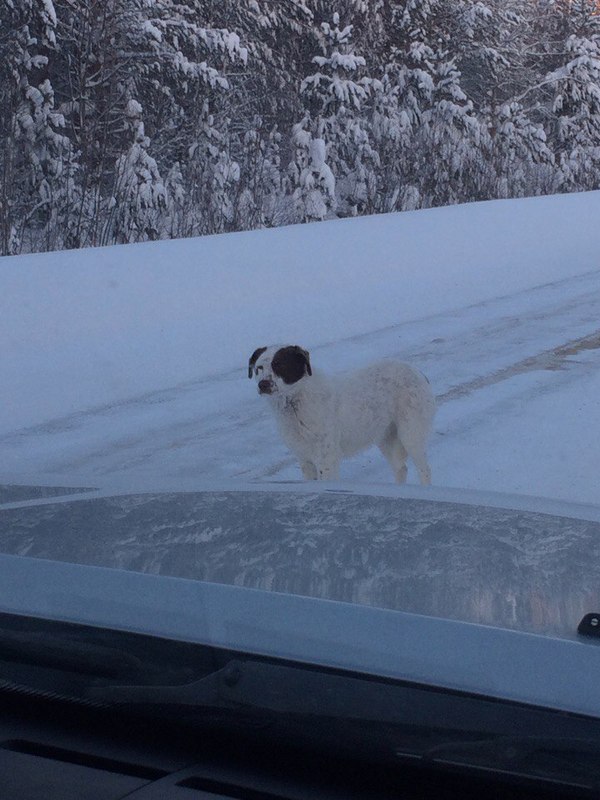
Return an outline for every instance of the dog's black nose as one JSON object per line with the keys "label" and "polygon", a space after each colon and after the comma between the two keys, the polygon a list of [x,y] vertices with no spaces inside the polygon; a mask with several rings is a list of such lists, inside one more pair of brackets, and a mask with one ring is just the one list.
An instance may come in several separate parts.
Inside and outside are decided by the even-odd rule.
{"label": "dog's black nose", "polygon": [[258,386],[259,392],[264,393],[271,393],[272,385],[270,380],[263,379],[258,382]]}

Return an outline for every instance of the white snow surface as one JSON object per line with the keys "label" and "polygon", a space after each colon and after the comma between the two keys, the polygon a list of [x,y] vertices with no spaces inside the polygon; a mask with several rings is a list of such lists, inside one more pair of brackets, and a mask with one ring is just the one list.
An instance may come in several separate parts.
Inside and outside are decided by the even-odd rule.
{"label": "white snow surface", "polygon": [[[247,358],[256,347],[278,342],[299,344],[311,350],[313,363],[332,372],[350,369],[380,358],[398,357],[425,371],[440,401],[429,459],[436,485],[537,495],[600,504],[600,402],[600,192],[522,200],[499,201],[194,239],[14,257],[0,259],[0,393],[0,481],[100,481],[124,475],[160,476],[201,483],[204,479],[300,479],[299,469],[280,442],[266,405],[246,376]],[[342,475],[346,480],[389,483],[392,472],[374,449],[344,465]]]}

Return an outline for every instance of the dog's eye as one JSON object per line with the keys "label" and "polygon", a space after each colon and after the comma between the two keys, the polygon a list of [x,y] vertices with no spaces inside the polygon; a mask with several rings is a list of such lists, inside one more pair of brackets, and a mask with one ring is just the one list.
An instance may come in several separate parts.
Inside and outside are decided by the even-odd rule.
{"label": "dog's eye", "polygon": [[263,371],[263,366],[257,366],[255,370],[256,374],[260,373],[259,372],[259,371]]}

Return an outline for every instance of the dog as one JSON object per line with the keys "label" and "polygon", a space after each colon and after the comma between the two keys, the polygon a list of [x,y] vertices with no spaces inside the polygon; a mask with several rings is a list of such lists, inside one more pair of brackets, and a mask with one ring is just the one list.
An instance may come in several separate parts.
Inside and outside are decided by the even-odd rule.
{"label": "dog", "polygon": [[431,471],[427,460],[426,447],[435,411],[435,402],[427,377],[407,364],[394,361],[382,361],[350,373],[329,377],[312,367],[309,352],[298,345],[258,347],[248,361],[248,377],[256,380],[259,394],[268,397],[284,441],[298,459],[304,478],[308,480],[338,480],[341,461],[376,444],[391,466],[397,483],[405,483],[407,475],[407,457],[411,458],[417,470],[421,484],[431,484]]}

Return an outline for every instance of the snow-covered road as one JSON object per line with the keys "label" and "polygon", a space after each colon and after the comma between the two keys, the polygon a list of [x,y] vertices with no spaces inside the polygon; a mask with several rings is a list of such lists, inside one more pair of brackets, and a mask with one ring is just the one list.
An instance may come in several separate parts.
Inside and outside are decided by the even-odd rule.
{"label": "snow-covered road", "polygon": [[[435,484],[539,495],[600,504],[600,400],[600,273],[593,272],[445,313],[322,344],[312,348],[312,362],[327,370],[339,371],[359,366],[376,358],[397,357],[413,364],[427,373],[440,402],[431,449],[431,461]],[[38,482],[107,483],[128,476],[183,480],[187,486],[212,478],[239,478],[258,480],[299,479],[299,469],[280,442],[267,407],[246,377],[245,357],[256,347],[268,342],[251,342],[238,370],[223,372],[116,403],[57,418],[43,424],[12,431],[0,436],[0,481],[34,480]],[[377,449],[344,464],[341,477],[352,481],[389,482],[392,478]]]}

